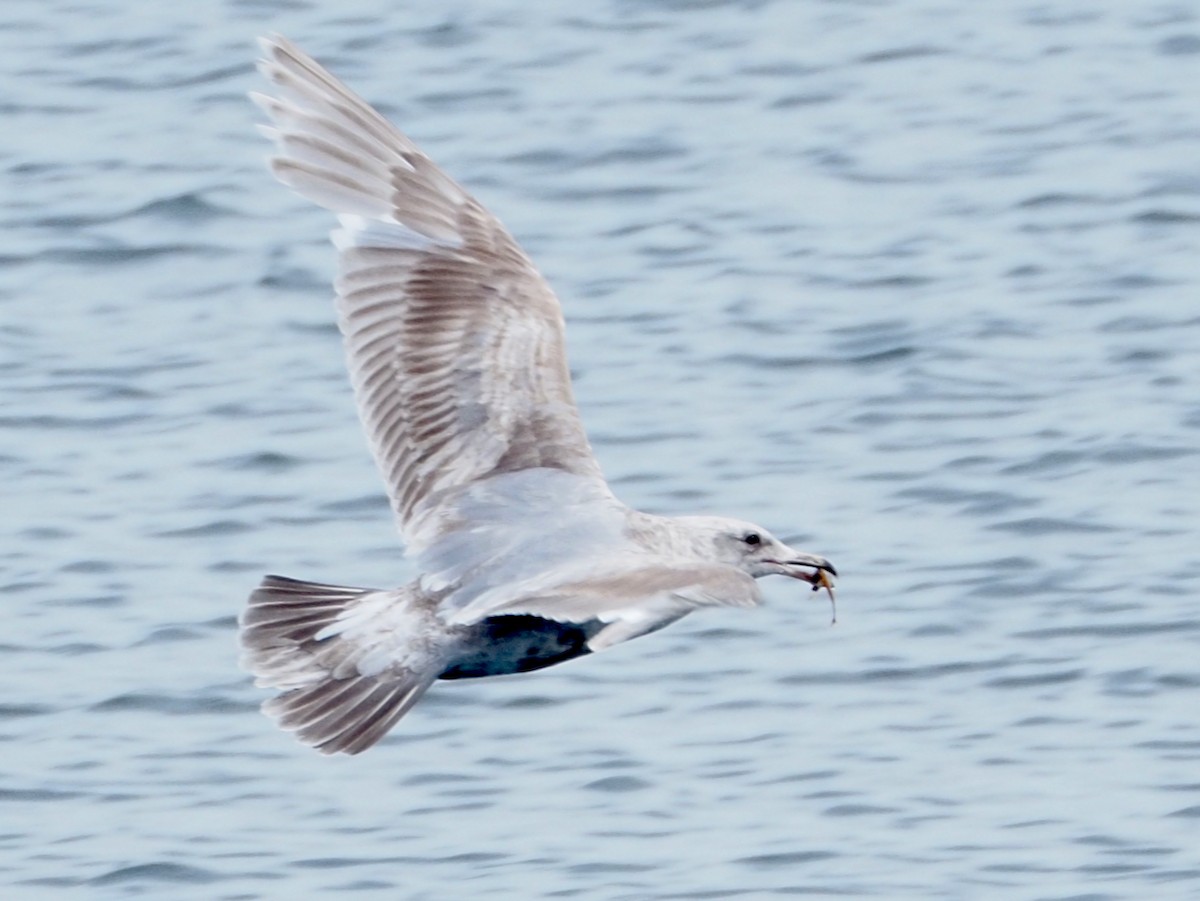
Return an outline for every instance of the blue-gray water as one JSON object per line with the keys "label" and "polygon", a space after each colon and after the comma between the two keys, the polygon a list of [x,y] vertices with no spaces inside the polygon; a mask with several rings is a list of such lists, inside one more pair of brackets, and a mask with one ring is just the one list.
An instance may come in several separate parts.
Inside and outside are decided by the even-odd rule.
{"label": "blue-gray water", "polygon": [[[1200,898],[1200,456],[1200,24],[1192,3],[674,2],[317,3],[234,0],[169,4],[6,1],[0,8],[0,594],[0,893],[6,898],[748,899],[798,895],[930,899]],[[245,92],[257,88],[252,37],[270,29],[289,34],[384,109],[508,223],[564,298],[579,401],[603,467],[623,500],[654,511],[743,514],[836,561],[841,571],[840,624],[829,627],[827,604],[795,583],[767,580],[765,610],[712,612],[611,652],[523,678],[439,685],[380,747],[359,758],[325,759],[293,742],[255,711],[263,696],[236,667],[235,615],[261,573],[388,587],[410,577],[355,419],[329,302],[331,219],[272,182]]]}

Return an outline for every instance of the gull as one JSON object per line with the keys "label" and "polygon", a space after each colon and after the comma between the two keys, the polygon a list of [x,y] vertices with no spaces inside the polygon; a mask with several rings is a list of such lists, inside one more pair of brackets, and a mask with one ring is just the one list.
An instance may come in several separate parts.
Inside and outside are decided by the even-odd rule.
{"label": "gull", "polygon": [[631,509],[613,496],[589,444],[573,396],[565,353],[563,314],[554,292],[502,224],[372,107],[287,39],[274,35],[261,39],[260,71],[274,88],[271,96],[251,94],[273,124],[259,127],[276,144],[269,168],[284,185],[338,216],[336,306],[358,410],[409,557],[422,575],[403,587],[378,591],[265,576],[240,617],[242,664],[262,687],[280,689],[262,708],[282,728],[322,753],[357,754],[377,743],[438,679],[459,679],[529,672],[602,650],[662,628],[703,607],[754,607],[762,601],[755,579],[776,573],[832,591],[834,566],[823,557],[790,548],[759,525],[719,516],[659,516]]}

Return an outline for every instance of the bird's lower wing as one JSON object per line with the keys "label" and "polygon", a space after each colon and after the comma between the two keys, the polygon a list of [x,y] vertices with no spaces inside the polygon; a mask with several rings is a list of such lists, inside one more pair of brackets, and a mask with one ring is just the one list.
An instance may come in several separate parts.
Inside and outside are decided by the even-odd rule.
{"label": "bird's lower wing", "polygon": [[589,649],[597,651],[666,626],[695,609],[710,606],[753,607],[762,601],[755,579],[735,568],[718,564],[698,564],[693,561],[660,560],[629,563],[608,567],[594,575],[566,578],[558,582],[501,599],[491,592],[465,607],[455,617],[455,622],[475,622],[491,616],[526,614],[563,622],[600,622],[606,625],[588,641]]}

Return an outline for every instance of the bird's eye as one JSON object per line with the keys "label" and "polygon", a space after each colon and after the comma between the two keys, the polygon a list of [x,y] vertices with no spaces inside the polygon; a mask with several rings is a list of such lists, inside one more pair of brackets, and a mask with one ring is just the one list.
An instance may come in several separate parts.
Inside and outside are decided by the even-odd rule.
{"label": "bird's eye", "polygon": [[759,546],[762,542],[762,538],[758,533],[750,532],[745,535],[742,540],[748,545],[753,546]]}

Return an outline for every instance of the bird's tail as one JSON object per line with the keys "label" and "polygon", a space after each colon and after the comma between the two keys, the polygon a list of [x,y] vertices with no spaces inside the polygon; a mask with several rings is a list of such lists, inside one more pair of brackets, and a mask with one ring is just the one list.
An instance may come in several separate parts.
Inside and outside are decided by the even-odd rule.
{"label": "bird's tail", "polygon": [[268,575],[252,594],[240,621],[241,665],[256,677],[256,685],[284,689],[282,694],[263,703],[263,711],[281,727],[322,753],[356,754],[376,743],[419,699],[441,671],[436,661],[414,657],[406,652],[406,627],[412,618],[407,591],[387,592],[314,583]]}

